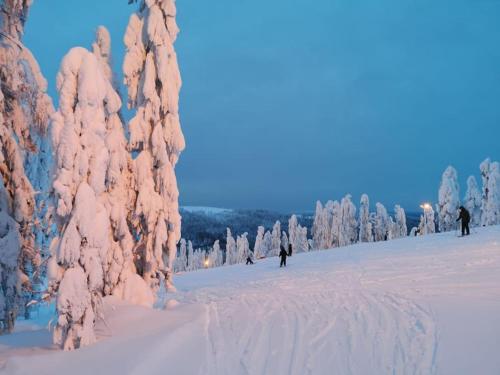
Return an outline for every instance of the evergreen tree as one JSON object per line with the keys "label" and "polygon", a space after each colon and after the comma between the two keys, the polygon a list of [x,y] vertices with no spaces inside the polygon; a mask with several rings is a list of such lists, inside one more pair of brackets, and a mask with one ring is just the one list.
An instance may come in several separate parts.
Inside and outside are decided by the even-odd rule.
{"label": "evergreen tree", "polygon": [[262,258],[265,254],[263,247],[265,229],[263,226],[259,226],[257,232],[254,248],[254,255],[255,259],[257,259]]}
{"label": "evergreen tree", "polygon": [[[128,90],[128,105],[135,110],[135,114],[129,123],[131,148],[137,155],[134,161],[134,167],[137,195],[133,225],[139,240],[137,251],[140,255],[142,276],[153,289],[157,289],[161,280],[165,278],[167,288],[172,288],[172,267],[176,253],[176,245],[180,237],[181,218],[178,207],[178,190],[174,168],[185,145],[184,138],[180,127],[178,101],[181,82],[174,45],[178,31],[175,19],[176,15],[175,1],[171,0],[148,0],[141,3],[138,12],[131,15],[124,39],[126,47],[126,52],[123,66],[124,80]],[[167,264],[165,264],[163,254],[166,254]]]}
{"label": "evergreen tree", "polygon": [[46,214],[47,196],[41,193],[48,190],[49,180],[47,171],[50,167],[51,153],[47,133],[50,116],[53,112],[52,102],[46,93],[47,85],[36,61],[29,50],[21,43],[26,19],[31,2],[15,0],[0,0],[0,74],[1,78],[0,97],[0,229],[0,308],[0,333],[12,331],[18,313],[26,313],[25,306],[39,283],[41,256],[47,254],[39,249],[48,246],[49,240],[40,231],[49,228],[39,220]]}
{"label": "evergreen tree", "polygon": [[394,208],[395,220],[394,226],[394,230],[392,232],[392,238],[395,238],[406,237],[408,232],[406,221],[406,215],[404,210],[400,205],[396,205]]}
{"label": "evergreen tree", "polygon": [[480,225],[481,219],[481,194],[479,190],[477,182],[474,176],[469,176],[467,180],[467,189],[466,193],[464,197],[464,207],[469,211],[471,218],[471,225],[476,226]]}
{"label": "evergreen tree", "polygon": [[370,221],[369,202],[369,198],[367,194],[363,194],[360,200],[359,223],[359,242],[372,242],[373,240],[372,225]]}
{"label": "evergreen tree", "polygon": [[459,188],[456,171],[452,166],[448,166],[442,176],[437,205],[439,230],[442,232],[453,230],[456,226],[457,212],[460,204],[459,201]]}
{"label": "evergreen tree", "polygon": [[341,213],[341,227],[339,241],[339,246],[345,246],[350,245],[356,242],[358,236],[357,229],[356,212],[356,208],[353,203],[350,195],[346,195],[341,201],[341,205],[340,209]]}
{"label": "evergreen tree", "polygon": [[385,207],[381,203],[377,202],[376,205],[376,212],[374,230],[374,237],[375,241],[383,241],[389,239],[391,235],[390,232],[390,227],[389,216]]}

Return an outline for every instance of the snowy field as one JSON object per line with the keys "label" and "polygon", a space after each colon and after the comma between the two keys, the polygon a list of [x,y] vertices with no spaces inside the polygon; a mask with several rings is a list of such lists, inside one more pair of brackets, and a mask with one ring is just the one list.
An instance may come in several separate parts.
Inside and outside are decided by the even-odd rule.
{"label": "snowy field", "polygon": [[289,267],[280,270],[277,258],[263,260],[252,266],[239,265],[178,275],[175,281],[179,292],[168,296],[167,310],[154,310],[124,305],[113,299],[106,300],[107,319],[98,325],[99,343],[74,352],[65,353],[53,348],[47,328],[37,328],[35,322],[21,322],[13,335],[0,337],[1,374],[229,374],[453,374],[500,375],[500,231],[500,226],[476,230],[469,238],[458,238],[455,233],[440,234],[296,255],[289,259]]}

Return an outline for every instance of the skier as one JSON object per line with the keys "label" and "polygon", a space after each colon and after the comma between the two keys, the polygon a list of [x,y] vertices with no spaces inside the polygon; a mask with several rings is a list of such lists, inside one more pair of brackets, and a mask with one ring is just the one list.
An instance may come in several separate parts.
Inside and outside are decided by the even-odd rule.
{"label": "skier", "polygon": [[460,205],[459,211],[460,211],[458,219],[456,221],[462,220],[461,221],[461,226],[462,236],[471,234],[470,233],[469,225],[470,219],[470,214],[468,210],[464,207]]}
{"label": "skier", "polygon": [[281,244],[280,249],[280,251],[279,255],[281,259],[280,266],[280,268],[284,266],[285,268],[286,266],[286,259],[288,255],[287,252],[283,246]]}
{"label": "skier", "polygon": [[246,259],[246,265],[253,264],[254,264],[253,259],[252,261],[253,253],[251,252],[250,251]]}
{"label": "skier", "polygon": [[288,246],[288,256],[291,257],[292,255],[292,246],[291,242]]}

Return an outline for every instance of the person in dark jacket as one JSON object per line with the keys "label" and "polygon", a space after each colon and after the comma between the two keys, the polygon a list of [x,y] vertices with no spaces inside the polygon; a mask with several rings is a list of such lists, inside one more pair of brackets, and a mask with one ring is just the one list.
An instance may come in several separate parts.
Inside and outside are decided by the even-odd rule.
{"label": "person in dark jacket", "polygon": [[286,266],[286,259],[288,254],[284,247],[281,244],[280,248],[280,252],[279,255],[280,259],[281,257],[280,268],[284,266],[285,268]]}
{"label": "person in dark jacket", "polygon": [[247,257],[246,261],[246,265],[253,264],[254,264],[253,260],[252,259],[252,254],[249,254]]}
{"label": "person in dark jacket", "polygon": [[462,236],[471,234],[470,233],[469,225],[470,221],[470,214],[468,210],[464,207],[460,205],[459,212],[460,212],[457,221],[461,220],[461,226]]}
{"label": "person in dark jacket", "polygon": [[291,242],[288,246],[288,256],[291,257],[292,255],[292,246]]}

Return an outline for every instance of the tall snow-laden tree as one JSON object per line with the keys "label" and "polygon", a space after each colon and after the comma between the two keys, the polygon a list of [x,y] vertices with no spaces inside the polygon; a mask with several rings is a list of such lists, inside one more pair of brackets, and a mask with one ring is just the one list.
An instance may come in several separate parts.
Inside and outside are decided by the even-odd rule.
{"label": "tall snow-laden tree", "polygon": [[481,219],[481,196],[475,176],[469,176],[467,180],[467,190],[464,197],[464,207],[469,211],[471,218],[471,225],[476,226],[480,225]]}
{"label": "tall snow-laden tree", "polygon": [[390,233],[389,216],[386,209],[382,203],[376,202],[376,212],[374,230],[374,237],[375,241],[382,241],[386,240],[390,238]]}
{"label": "tall snow-laden tree", "polygon": [[266,231],[266,232],[264,235],[264,237],[262,245],[262,251],[265,256],[271,256],[268,254],[270,254],[272,247],[272,235],[270,231]]}
{"label": "tall snow-laden tree", "polygon": [[342,227],[342,216],[341,205],[336,199],[335,201],[328,201],[325,206],[326,212],[327,229],[328,236],[327,234],[325,245],[324,243],[324,248],[339,247]]}
{"label": "tall snow-laden tree", "polygon": [[153,300],[151,293],[142,280],[136,274],[132,253],[134,242],[127,223],[128,211],[126,204],[131,198],[129,186],[131,177],[121,122],[117,114],[122,102],[104,73],[95,55],[82,48],[74,48],[64,58],[56,80],[60,98],[58,111],[54,116],[52,124],[52,141],[55,154],[55,167],[53,189],[57,225],[61,234],[54,243],[52,262],[58,264],[51,267],[56,273],[50,277],[57,289],[57,303],[58,321],[54,333],[54,341],[67,350],[91,344],[95,341],[94,324],[100,313],[100,299],[102,295],[114,294],[137,303],[152,305]]}
{"label": "tall snow-laden tree", "polygon": [[394,228],[392,232],[392,238],[397,238],[406,237],[408,233],[408,231],[406,221],[406,215],[404,209],[399,205],[395,205],[394,210],[395,219]]}
{"label": "tall snow-laden tree", "polygon": [[353,203],[350,195],[346,195],[341,201],[341,207],[340,205],[341,215],[341,227],[339,241],[339,246],[346,246],[352,244],[356,242],[358,236],[357,229],[356,212],[356,208]]}
{"label": "tall snow-laden tree", "polygon": [[359,242],[372,242],[373,240],[372,225],[370,221],[369,202],[369,198],[367,194],[363,194],[360,199],[359,222]]}
{"label": "tall snow-laden tree", "polygon": [[0,239],[0,333],[9,332],[13,329],[16,316],[20,312],[26,312],[25,307],[39,280],[41,260],[40,248],[48,243],[40,230],[44,229],[40,219],[46,212],[46,196],[40,192],[46,191],[49,184],[48,173],[51,159],[50,144],[47,138],[47,133],[50,116],[53,112],[52,102],[46,93],[47,84],[32,53],[22,44],[23,29],[31,2],[16,0],[0,0],[0,76],[1,80],[0,95],[0,182],[1,190]]}
{"label": "tall snow-laden tree", "polygon": [[186,270],[189,271],[195,270],[194,269],[194,254],[193,245],[191,241],[189,240],[187,244],[187,265]]}
{"label": "tall snow-laden tree", "polygon": [[245,232],[240,236],[237,237],[237,257],[234,264],[243,263],[249,255],[250,251],[248,239],[247,240],[248,233]]}
{"label": "tall snow-laden tree", "polygon": [[259,226],[257,232],[256,238],[254,246],[254,257],[257,259],[262,258],[265,254],[263,251],[263,246],[265,229],[263,226]]}
{"label": "tall snow-laden tree", "polygon": [[297,226],[296,244],[292,246],[294,250],[295,251],[299,253],[302,252],[308,252],[309,250],[309,243],[307,237],[307,227],[303,227],[300,225]]}
{"label": "tall snow-laden tree", "polygon": [[419,233],[422,235],[430,234],[435,233],[436,229],[435,220],[435,213],[431,205],[426,203],[423,207],[424,211],[423,215],[421,215],[419,226]]}
{"label": "tall snow-laden tree", "polygon": [[282,231],[281,239],[281,243],[284,248],[288,251],[289,243],[288,237],[285,231]]}
{"label": "tall snow-laden tree", "polygon": [[312,236],[314,249],[321,249],[325,248],[324,246],[327,229],[327,224],[325,215],[326,213],[326,208],[324,209],[320,201],[316,201],[316,207],[315,214],[312,228],[311,233]]}
{"label": "tall snow-laden tree", "polygon": [[187,263],[187,245],[186,240],[182,238],[180,241],[179,249],[179,253],[176,259],[174,266],[174,271],[177,272],[181,272],[186,271]]}
{"label": "tall snow-laden tree", "polygon": [[437,209],[438,213],[438,225],[441,232],[452,230],[456,227],[457,212],[460,204],[458,179],[456,169],[449,165],[443,173],[439,190]]}
{"label": "tall snow-laden tree", "polygon": [[298,221],[296,215],[292,215],[289,220],[288,227],[288,235],[289,243],[292,244],[292,247],[295,252],[299,252],[298,243],[298,239],[299,235],[298,230]]}
{"label": "tall snow-laden tree", "polygon": [[[129,123],[131,149],[138,155],[134,160],[137,192],[134,226],[141,245],[137,248],[142,264],[142,275],[153,289],[157,289],[162,278],[164,277],[168,288],[172,287],[172,267],[176,252],[176,245],[180,237],[181,218],[179,213],[178,200],[179,195],[175,173],[175,166],[185,145],[179,119],[179,93],[181,81],[174,45],[178,31],[176,23],[176,9],[174,0],[148,0],[141,2],[138,12],[131,15],[124,39],[126,47],[126,52],[123,67],[125,85],[128,86],[129,108],[134,108],[136,113]],[[163,259],[164,252],[167,257],[167,265]]]}
{"label": "tall snow-laden tree", "polygon": [[216,240],[212,248],[213,260],[213,266],[215,267],[219,267],[223,265],[223,254],[220,247],[219,240]]}
{"label": "tall snow-laden tree", "polygon": [[271,235],[272,235],[271,242],[271,250],[269,254],[267,255],[272,256],[276,256],[279,254],[281,243],[281,225],[279,221],[276,221],[273,227]]}
{"label": "tall snow-laden tree", "polygon": [[231,265],[236,263],[237,256],[236,252],[237,250],[236,246],[236,242],[229,228],[227,228],[226,245],[226,258],[225,265]]}
{"label": "tall snow-laden tree", "polygon": [[481,211],[481,226],[500,224],[500,164],[497,162],[491,162],[490,159],[487,159],[481,163],[480,167],[483,185],[483,189]]}

